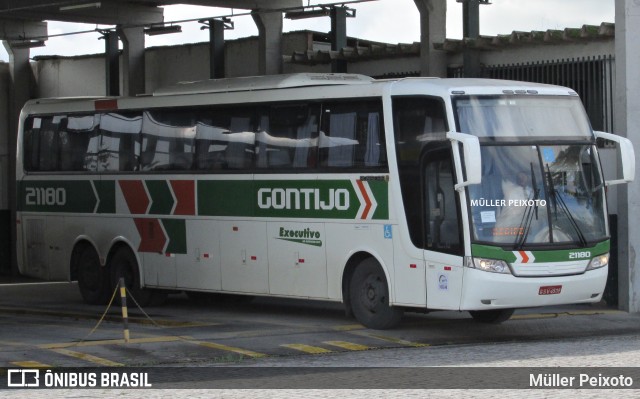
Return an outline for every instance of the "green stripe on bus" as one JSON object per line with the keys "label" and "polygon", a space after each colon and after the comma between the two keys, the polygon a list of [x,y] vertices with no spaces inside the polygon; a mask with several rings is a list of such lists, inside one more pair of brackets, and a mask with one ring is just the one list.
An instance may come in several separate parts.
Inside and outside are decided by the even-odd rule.
{"label": "green stripe on bus", "polygon": [[257,205],[255,209],[255,217],[310,218],[355,219],[361,204],[350,180],[327,180],[281,181],[256,181],[254,195]]}
{"label": "green stripe on bus", "polygon": [[162,224],[167,234],[169,241],[166,250],[167,253],[174,254],[187,254],[186,225],[186,221],[178,219],[161,219]]}
{"label": "green stripe on bus", "polygon": [[[388,181],[366,181],[373,199],[367,193],[357,192],[352,180],[266,180],[244,181],[198,181],[198,215],[211,216],[260,217],[300,218],[355,219],[359,217],[381,220],[389,219]],[[367,209],[372,210],[367,214]]]}
{"label": "green stripe on bus", "polygon": [[[570,254],[578,252],[590,252],[590,259],[596,256],[606,253],[610,251],[610,241],[606,240],[591,247],[585,248],[579,248],[559,250],[536,250],[530,251],[535,258],[534,263],[558,262],[565,261],[576,260],[570,258]],[[472,255],[478,257],[503,260],[511,263],[515,262],[517,258],[513,250],[507,250],[494,246],[476,244],[472,244]]]}
{"label": "green stripe on bus", "polygon": [[86,213],[94,213],[98,200],[94,191],[91,181],[87,180],[78,181],[70,180],[68,181],[24,181],[19,184],[20,199],[19,202],[19,210],[30,212],[63,212]]}
{"label": "green stripe on bus", "polygon": [[388,187],[388,181],[369,181],[369,185],[372,192],[378,204],[376,210],[373,215],[373,219],[378,220],[385,220],[389,219]]}
{"label": "green stripe on bus", "polygon": [[253,182],[249,180],[241,181],[230,180],[228,181],[213,181],[201,180],[197,182],[197,197],[198,215],[211,216],[252,216],[255,202],[253,195]]}
{"label": "green stripe on bus", "polygon": [[[261,217],[295,218],[360,219],[388,220],[389,216],[388,182],[384,180],[200,180],[196,181],[197,199],[197,215],[204,216]],[[117,186],[115,180],[93,180],[61,181],[28,181],[20,183],[20,210],[38,212],[101,213],[116,213],[116,192]],[[167,180],[144,180],[152,203],[148,215],[170,215],[176,201]]]}
{"label": "green stripe on bus", "polygon": [[103,181],[93,181],[100,202],[98,206],[97,213],[111,214],[115,213],[116,209],[115,198],[115,180],[107,180]]}
{"label": "green stripe on bus", "polygon": [[150,196],[152,203],[148,213],[158,215],[169,215],[174,205],[174,199],[166,180],[147,180],[145,183]]}

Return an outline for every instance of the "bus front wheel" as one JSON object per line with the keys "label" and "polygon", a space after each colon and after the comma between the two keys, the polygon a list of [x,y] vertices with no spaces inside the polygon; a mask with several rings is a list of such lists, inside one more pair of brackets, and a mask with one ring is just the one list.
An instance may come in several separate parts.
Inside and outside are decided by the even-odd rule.
{"label": "bus front wheel", "polygon": [[89,304],[96,305],[104,305],[108,303],[111,294],[108,273],[105,267],[101,266],[98,255],[92,246],[86,244],[79,252],[76,259],[77,265],[77,273],[79,290],[84,301]]}
{"label": "bus front wheel", "polygon": [[377,329],[386,329],[391,328],[398,324],[401,318],[403,313],[402,309],[389,306],[389,292],[387,280],[382,269],[376,260],[372,258],[364,259],[357,267],[351,279],[349,292],[352,311],[358,321],[368,328]]}
{"label": "bus front wheel", "polygon": [[[167,295],[158,291],[141,287],[138,264],[134,254],[128,248],[122,247],[117,249],[110,262],[111,278],[112,284],[114,288],[119,284],[120,278],[124,279],[126,290],[129,296],[133,297],[135,303],[128,303],[128,306],[135,306],[136,302],[140,306],[157,305],[162,303]],[[117,298],[121,297],[118,294]]]}
{"label": "bus front wheel", "polygon": [[483,323],[492,324],[499,324],[503,322],[508,320],[514,313],[514,309],[499,309],[497,310],[489,310],[473,311],[469,311],[470,314],[475,321]]}

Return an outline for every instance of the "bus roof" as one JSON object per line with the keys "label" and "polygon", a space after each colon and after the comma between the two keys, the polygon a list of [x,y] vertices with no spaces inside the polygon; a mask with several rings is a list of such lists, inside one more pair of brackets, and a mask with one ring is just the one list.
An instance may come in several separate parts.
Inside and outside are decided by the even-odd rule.
{"label": "bus roof", "polygon": [[[459,95],[535,95],[578,96],[573,90],[565,87],[535,83],[492,79],[454,78],[445,79],[421,77],[376,80],[368,76],[355,74],[307,73],[290,74],[231,78],[180,83],[156,90],[153,94],[133,97],[101,97],[45,98],[29,100],[22,109],[24,113],[71,112],[85,112],[93,110],[110,110],[139,108],[142,100],[148,107],[157,107],[168,106],[178,102],[182,105],[198,105],[222,103],[303,100],[317,96],[324,98],[333,96],[342,97],[378,97],[386,91],[388,95],[429,95],[444,98]],[[256,93],[249,99],[241,94],[246,92]],[[322,93],[303,89],[312,87],[322,90]],[[219,93],[213,98],[208,94]],[[171,97],[183,97],[180,101]]]}
{"label": "bus roof", "polygon": [[429,87],[428,92],[444,96],[457,95],[491,95],[514,94],[529,94],[577,96],[576,92],[569,88],[560,86],[538,83],[508,80],[489,79],[481,78],[456,78],[442,79],[404,78],[397,81],[394,85],[394,94],[407,90],[411,90],[411,86],[418,84],[423,84]]}
{"label": "bus roof", "polygon": [[206,80],[189,82],[181,82],[177,84],[158,89],[153,92],[153,96],[157,96],[212,93],[246,91],[313,86],[338,85],[369,84],[375,80],[365,75],[353,74],[311,73],[297,73],[295,74],[288,74],[244,77]]}

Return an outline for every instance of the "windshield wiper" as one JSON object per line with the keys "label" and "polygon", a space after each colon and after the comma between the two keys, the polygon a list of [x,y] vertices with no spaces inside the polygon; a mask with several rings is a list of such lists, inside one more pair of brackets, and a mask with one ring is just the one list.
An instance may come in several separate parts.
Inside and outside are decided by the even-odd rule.
{"label": "windshield wiper", "polygon": [[[549,164],[546,165],[547,171],[547,177],[549,190],[552,198],[555,211],[555,218],[558,219],[557,211],[558,205],[562,210],[567,217],[571,226],[572,226],[576,233],[582,247],[586,247],[588,245],[585,237],[579,226],[570,211],[564,200],[560,194],[555,188],[549,166]],[[553,230],[553,226],[551,224],[550,229]]]}
{"label": "windshield wiper", "polygon": [[[518,231],[517,241],[515,247],[518,250],[522,250],[529,233],[534,214],[537,221],[538,219],[538,209],[539,189],[536,181],[533,164],[534,163],[530,162],[531,178],[533,201],[533,205],[528,202],[520,225]],[[530,196],[527,200],[531,200]]]}

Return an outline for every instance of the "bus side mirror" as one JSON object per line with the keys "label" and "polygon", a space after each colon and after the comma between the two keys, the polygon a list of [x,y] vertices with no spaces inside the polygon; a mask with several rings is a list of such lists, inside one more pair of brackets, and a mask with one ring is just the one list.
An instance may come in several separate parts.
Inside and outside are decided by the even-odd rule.
{"label": "bus side mirror", "polygon": [[[446,137],[453,142],[462,144],[463,152],[466,181],[464,181],[455,185],[455,189],[459,191],[466,186],[481,183],[481,156],[479,140],[476,136],[468,134],[456,132],[448,132]],[[454,154],[454,161],[456,160],[456,156]]]}
{"label": "bus side mirror", "polygon": [[624,137],[609,133],[598,131],[594,131],[595,137],[616,142],[622,165],[622,179],[605,181],[606,186],[627,183],[628,183],[634,180],[635,176],[635,158],[634,149],[631,141]]}

